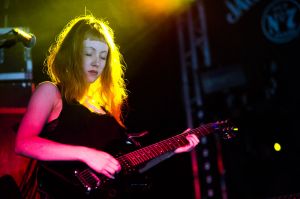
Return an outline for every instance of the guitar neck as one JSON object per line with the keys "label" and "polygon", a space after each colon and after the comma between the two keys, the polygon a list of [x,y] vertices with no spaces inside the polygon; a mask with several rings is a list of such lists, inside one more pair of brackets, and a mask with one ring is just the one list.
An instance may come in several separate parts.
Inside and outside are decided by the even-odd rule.
{"label": "guitar neck", "polygon": [[142,148],[124,155],[117,158],[121,163],[123,165],[128,165],[128,161],[131,166],[138,166],[165,153],[173,151],[179,147],[184,146],[188,144],[188,139],[187,141],[186,136],[189,134],[194,134],[199,138],[203,136],[205,136],[212,132],[212,131],[216,129],[214,127],[215,123],[210,123],[199,127],[172,137],[166,139],[161,141]]}

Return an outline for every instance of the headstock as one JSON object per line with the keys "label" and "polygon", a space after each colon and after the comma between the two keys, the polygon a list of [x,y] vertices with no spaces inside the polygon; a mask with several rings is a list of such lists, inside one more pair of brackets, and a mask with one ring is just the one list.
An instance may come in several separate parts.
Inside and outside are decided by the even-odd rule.
{"label": "headstock", "polygon": [[225,121],[218,121],[214,123],[213,122],[213,127],[223,138],[224,139],[230,139],[236,136],[238,129],[232,122],[228,120],[223,120]]}

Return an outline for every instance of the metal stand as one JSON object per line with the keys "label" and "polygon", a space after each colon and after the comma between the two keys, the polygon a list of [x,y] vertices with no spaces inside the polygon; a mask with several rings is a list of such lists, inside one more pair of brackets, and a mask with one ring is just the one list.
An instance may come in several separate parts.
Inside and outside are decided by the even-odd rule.
{"label": "metal stand", "polygon": [[[205,122],[205,115],[203,95],[204,95],[203,88],[203,84],[201,80],[201,72],[211,68],[211,61],[209,45],[206,22],[203,1],[201,0],[196,0],[190,7],[187,12],[179,16],[177,22],[177,27],[180,56],[183,90],[183,97],[185,105],[187,124],[189,128],[193,128]],[[216,187],[224,189],[226,188],[225,184],[220,185],[219,179],[214,179],[214,173],[218,173],[218,166],[216,162],[212,161],[213,158],[218,159],[212,155],[207,137],[203,137],[201,140],[201,145],[198,151],[191,152],[191,157],[194,180],[194,191],[195,199],[206,198],[216,198]],[[226,194],[222,194],[222,199],[227,198]]]}

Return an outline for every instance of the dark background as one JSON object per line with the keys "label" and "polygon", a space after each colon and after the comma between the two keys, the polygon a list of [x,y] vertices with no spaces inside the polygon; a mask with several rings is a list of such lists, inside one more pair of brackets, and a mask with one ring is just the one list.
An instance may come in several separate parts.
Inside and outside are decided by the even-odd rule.
{"label": "dark background", "polygon": [[[226,11],[225,2],[211,0],[204,3],[205,7],[212,64],[212,69],[220,69],[232,66],[240,67],[246,74],[246,84],[235,88],[222,89],[212,93],[204,94],[204,104],[207,120],[216,119],[232,118],[238,126],[240,131],[236,138],[230,141],[221,141],[223,159],[226,172],[225,177],[229,199],[234,198],[263,198],[296,193],[300,192],[298,183],[300,175],[299,166],[298,123],[299,97],[298,81],[299,63],[299,37],[290,42],[283,44],[275,44],[266,39],[261,30],[260,20],[264,7],[272,1],[259,1],[241,17],[237,23],[229,24],[225,19]],[[145,143],[158,140],[184,131],[187,127],[183,102],[178,41],[175,22],[178,13],[156,10],[148,4],[126,0],[112,1],[54,1],[46,0],[36,1],[30,0],[26,1],[13,0],[2,2],[1,17],[8,16],[7,27],[28,27],[37,39],[36,45],[32,48],[33,72],[33,82],[36,84],[49,78],[42,72],[44,58],[50,45],[63,27],[69,20],[78,15],[84,14],[85,7],[96,16],[107,19],[115,32],[116,40],[124,57],[127,67],[126,76],[129,95],[129,108],[126,120],[129,132],[138,132],[146,130],[150,133],[145,139]],[[150,171],[154,194],[177,198],[182,195],[186,198],[193,198],[193,189],[190,156],[185,153],[166,161]],[[278,141],[282,146],[282,151],[275,152],[272,145]],[[9,2],[9,7],[5,9],[5,2]],[[185,12],[184,8],[181,13]]]}

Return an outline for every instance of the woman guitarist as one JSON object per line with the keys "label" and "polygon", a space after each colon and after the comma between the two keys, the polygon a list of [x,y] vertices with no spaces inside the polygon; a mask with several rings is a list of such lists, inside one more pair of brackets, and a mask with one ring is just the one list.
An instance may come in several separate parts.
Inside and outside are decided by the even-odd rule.
{"label": "woman guitarist", "polygon": [[[127,96],[123,77],[125,68],[122,64],[122,58],[118,48],[114,41],[113,31],[106,22],[91,15],[85,15],[73,19],[66,25],[49,50],[49,54],[44,63],[51,81],[42,82],[38,85],[31,98],[26,112],[22,120],[18,130],[15,149],[17,153],[43,162],[54,163],[58,167],[75,162],[80,162],[95,172],[104,176],[109,179],[113,179],[122,170],[122,166],[116,158],[106,150],[107,146],[117,140],[126,139],[125,127],[122,121],[122,115],[121,111]],[[76,190],[64,188],[64,193],[55,191],[62,187],[59,183],[53,182],[54,188],[42,191],[41,197],[48,198],[80,197],[71,193]],[[190,135],[186,137],[188,145],[175,149],[173,153],[178,153],[190,151],[198,144],[199,140],[195,135]],[[115,196],[122,198],[122,194]],[[43,182],[38,182],[41,187]]]}

